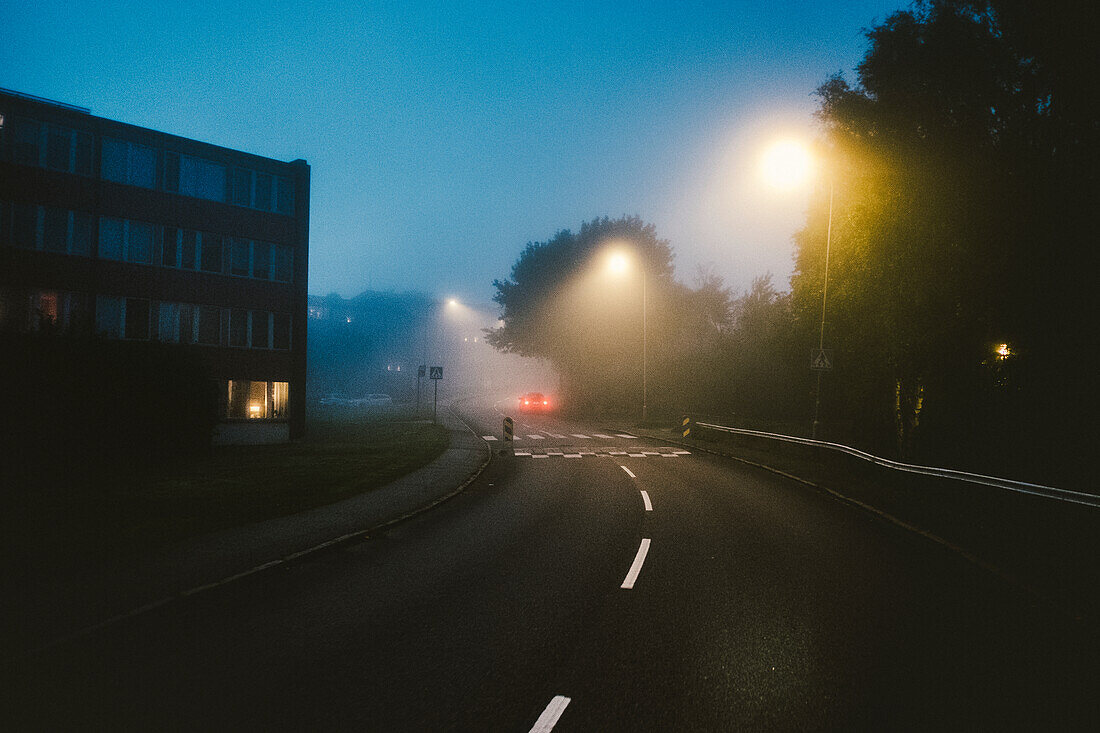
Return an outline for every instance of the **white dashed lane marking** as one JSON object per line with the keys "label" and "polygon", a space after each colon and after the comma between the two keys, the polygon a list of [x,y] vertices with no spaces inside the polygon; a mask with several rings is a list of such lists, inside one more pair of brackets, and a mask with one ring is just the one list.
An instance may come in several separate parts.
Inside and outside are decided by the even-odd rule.
{"label": "white dashed lane marking", "polygon": [[629,434],[615,434],[616,437],[624,438],[633,439],[637,437]]}
{"label": "white dashed lane marking", "polygon": [[486,436],[482,436],[484,440],[489,441],[496,441],[497,437],[494,435],[484,435]]}
{"label": "white dashed lane marking", "polygon": [[590,439],[590,436],[582,434],[571,434],[572,437],[574,437],[582,439]]}
{"label": "white dashed lane marking", "polygon": [[632,478],[636,478],[636,476],[630,469],[625,466],[620,466],[627,474],[629,476]]}
{"label": "white dashed lane marking", "polygon": [[528,438],[534,440],[539,440],[544,439],[544,436],[537,434],[530,434],[529,433]]}
{"label": "white dashed lane marking", "polygon": [[560,695],[553,698],[538,719],[532,728],[530,733],[549,733],[552,729],[572,699]]}
{"label": "white dashed lane marking", "polygon": [[635,558],[621,586],[622,589],[632,589],[640,573],[650,547],[651,540],[645,537],[641,542]]}
{"label": "white dashed lane marking", "polygon": [[641,494],[643,499],[645,510],[648,512],[653,510],[653,507],[650,498],[646,490],[641,490]]}
{"label": "white dashed lane marking", "polygon": [[594,437],[602,439],[609,440],[613,439],[615,436],[603,434],[595,433],[594,432],[593,437]]}

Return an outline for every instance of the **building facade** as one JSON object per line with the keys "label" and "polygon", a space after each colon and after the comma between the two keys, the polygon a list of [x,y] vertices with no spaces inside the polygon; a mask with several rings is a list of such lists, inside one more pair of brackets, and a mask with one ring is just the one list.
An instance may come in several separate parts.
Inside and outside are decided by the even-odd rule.
{"label": "building facade", "polygon": [[304,431],[310,169],[305,161],[283,162],[93,116],[83,109],[0,89],[0,331],[48,331],[60,335],[161,342],[197,358],[220,387],[218,442],[272,442],[296,437]]}

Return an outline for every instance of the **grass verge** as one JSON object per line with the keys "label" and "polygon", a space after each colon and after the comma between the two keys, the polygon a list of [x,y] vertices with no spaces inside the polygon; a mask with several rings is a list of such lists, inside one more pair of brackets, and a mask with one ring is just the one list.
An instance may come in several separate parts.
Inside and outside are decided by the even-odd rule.
{"label": "grass verge", "polygon": [[449,446],[449,431],[429,423],[337,415],[311,419],[305,438],[289,444],[215,447],[200,455],[153,462],[84,460],[80,465],[61,465],[26,478],[20,489],[5,491],[4,554],[13,572],[28,574],[141,553],[188,537],[307,510],[378,488],[432,461]]}

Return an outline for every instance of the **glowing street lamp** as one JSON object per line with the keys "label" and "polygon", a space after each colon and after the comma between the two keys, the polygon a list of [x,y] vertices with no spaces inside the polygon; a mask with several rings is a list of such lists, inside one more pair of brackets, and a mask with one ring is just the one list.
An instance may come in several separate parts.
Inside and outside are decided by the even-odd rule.
{"label": "glowing street lamp", "polygon": [[[772,186],[785,190],[793,189],[804,184],[812,176],[815,166],[814,157],[806,145],[792,140],[783,140],[775,143],[765,150],[761,160],[761,170],[764,177]],[[823,351],[823,339],[825,320],[834,196],[834,178],[829,176],[829,210],[827,224],[826,253],[825,261],[819,342],[819,352]],[[822,370],[818,369],[812,437],[816,440],[819,430],[819,416]]]}
{"label": "glowing street lamp", "polygon": [[[642,362],[642,423],[646,423],[647,417],[647,297],[646,288],[647,274],[643,262],[639,267],[641,276],[642,288],[642,329],[643,333]],[[614,276],[625,276],[631,266],[631,259],[624,253],[620,251],[612,251],[607,260],[608,271]]]}

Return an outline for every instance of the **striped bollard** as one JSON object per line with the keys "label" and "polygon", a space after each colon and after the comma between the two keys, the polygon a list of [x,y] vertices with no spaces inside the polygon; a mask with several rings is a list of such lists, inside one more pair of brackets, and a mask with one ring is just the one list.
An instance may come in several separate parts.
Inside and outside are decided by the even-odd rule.
{"label": "striped bollard", "polygon": [[692,431],[692,421],[690,417],[686,415],[682,417],[682,438],[687,439],[691,437]]}
{"label": "striped bollard", "polygon": [[505,416],[503,422],[503,440],[508,443],[511,443],[514,439],[514,424],[512,418]]}

